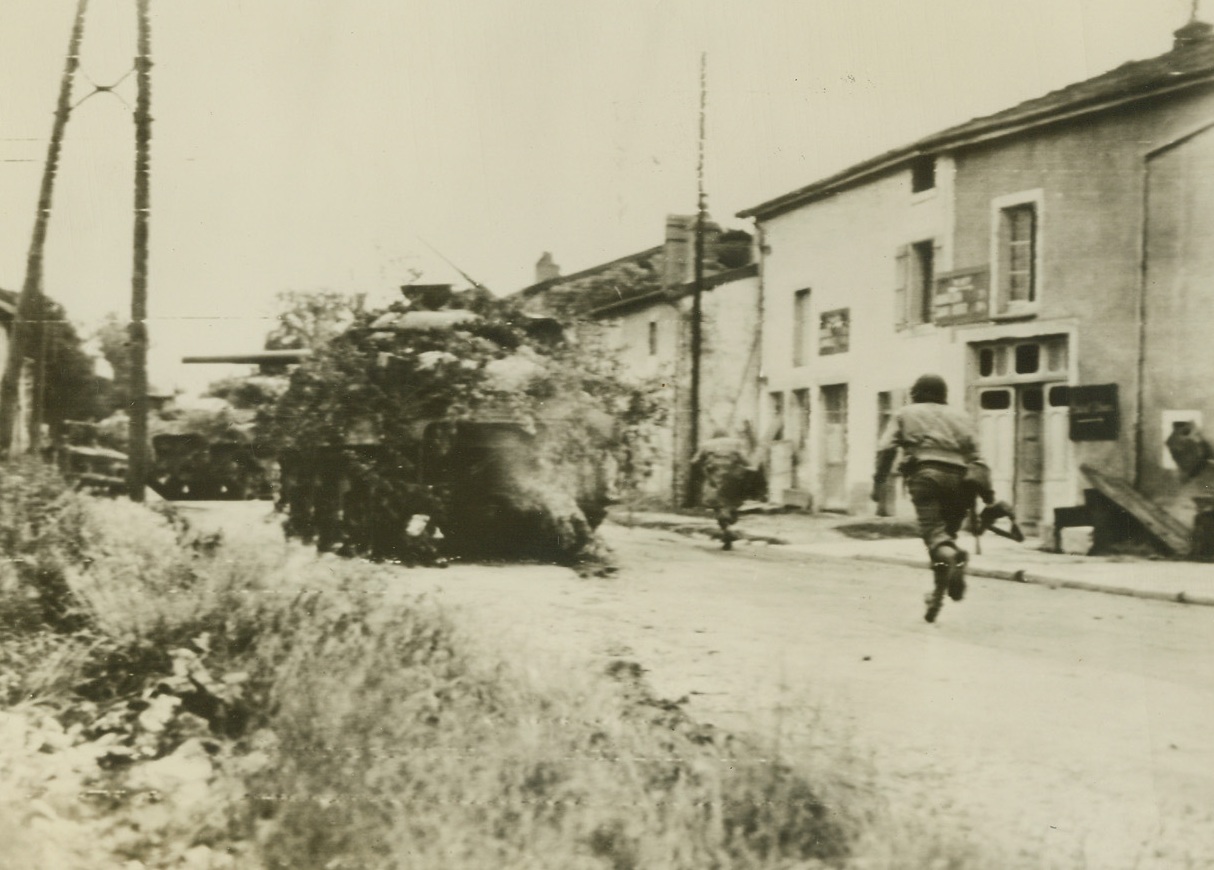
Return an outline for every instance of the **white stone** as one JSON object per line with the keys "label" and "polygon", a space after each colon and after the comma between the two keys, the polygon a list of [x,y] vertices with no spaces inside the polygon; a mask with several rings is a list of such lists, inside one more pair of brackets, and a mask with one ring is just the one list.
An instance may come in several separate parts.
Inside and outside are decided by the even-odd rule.
{"label": "white stone", "polygon": [[1060,552],[1075,555],[1086,555],[1092,550],[1094,529],[1090,526],[1077,526],[1075,527],[1067,527],[1060,530],[1059,538],[1060,542]]}

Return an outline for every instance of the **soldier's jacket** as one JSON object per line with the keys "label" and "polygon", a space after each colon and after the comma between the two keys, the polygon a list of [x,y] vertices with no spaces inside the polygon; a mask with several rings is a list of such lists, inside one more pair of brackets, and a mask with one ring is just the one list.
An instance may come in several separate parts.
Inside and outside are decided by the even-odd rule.
{"label": "soldier's jacket", "polygon": [[907,405],[896,411],[878,443],[878,452],[895,448],[901,449],[905,458],[912,462],[937,461],[965,467],[971,463],[982,461],[977,444],[974,424],[968,415],[947,405],[921,402]]}
{"label": "soldier's jacket", "polygon": [[717,437],[705,441],[693,459],[693,463],[698,464],[702,474],[702,503],[708,506],[730,502],[739,504],[743,501],[749,480],[750,470],[746,445],[741,439],[729,437]]}

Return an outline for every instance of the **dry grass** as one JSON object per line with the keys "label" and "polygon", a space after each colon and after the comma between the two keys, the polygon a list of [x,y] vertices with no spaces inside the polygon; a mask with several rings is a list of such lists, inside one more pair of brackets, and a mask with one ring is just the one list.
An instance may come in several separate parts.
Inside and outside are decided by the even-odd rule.
{"label": "dry grass", "polygon": [[[239,845],[242,865],[275,868],[524,868],[528,870],[762,868],[893,870],[1083,866],[1081,857],[1001,852],[938,798],[948,783],[922,783],[921,801],[904,787],[893,798],[875,767],[806,702],[795,727],[779,721],[758,738],[731,734],[693,720],[681,705],[652,696],[636,664],[619,660],[603,674],[517,651],[509,662],[426,599],[402,602],[381,592],[400,571],[334,558],[287,561],[280,550],[210,546],[154,512],[123,503],[66,501],[63,534],[38,537],[63,549],[38,556],[67,584],[69,629],[9,632],[0,644],[1,701],[51,709],[79,740],[117,734],[133,765],[173,752],[187,730],[172,723],[151,735],[141,714],[156,695],[173,694],[208,732],[216,765],[211,797],[197,819],[170,817],[159,830],[139,816],[142,834],[124,848],[148,867],[183,866],[164,856],[192,847]],[[12,579],[0,593],[0,612],[22,613],[23,579]],[[169,851],[162,831],[189,839]],[[138,808],[116,802],[115,813],[138,813]]]}
{"label": "dry grass", "polygon": [[650,697],[629,665],[556,691],[550,683],[540,690],[516,670],[472,654],[446,616],[423,602],[385,615],[373,596],[342,600],[314,596],[295,605],[310,612],[295,642],[272,657],[279,677],[272,691],[272,727],[279,740],[279,764],[258,777],[259,809],[269,815],[260,834],[269,866],[374,867],[662,868],[832,866],[846,853],[848,833],[803,779],[789,766],[764,760],[737,739],[691,722],[678,707]]}

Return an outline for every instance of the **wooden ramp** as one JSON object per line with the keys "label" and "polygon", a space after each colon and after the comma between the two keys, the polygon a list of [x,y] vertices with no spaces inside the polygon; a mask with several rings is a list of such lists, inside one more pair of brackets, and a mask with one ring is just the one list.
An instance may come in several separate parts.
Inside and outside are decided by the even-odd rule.
{"label": "wooden ramp", "polygon": [[1136,491],[1127,481],[1106,475],[1085,464],[1080,468],[1100,493],[1135,518],[1150,535],[1170,553],[1180,556],[1187,555],[1190,549],[1190,531],[1186,526]]}

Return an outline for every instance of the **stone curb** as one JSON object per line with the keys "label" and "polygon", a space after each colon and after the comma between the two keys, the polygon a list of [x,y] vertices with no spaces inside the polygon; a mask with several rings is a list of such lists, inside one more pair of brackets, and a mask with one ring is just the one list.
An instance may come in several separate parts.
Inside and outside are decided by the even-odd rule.
{"label": "stone curb", "polygon": [[[1068,580],[1021,570],[1013,571],[972,567],[967,569],[968,575],[1044,586],[1094,592],[1201,606],[1214,606],[1214,597],[1203,595],[1193,595],[1183,592],[1169,592],[1114,586],[1077,580]],[[828,558],[852,559],[917,568],[925,567],[922,560],[900,557],[857,553],[848,555],[815,552],[812,544],[800,545],[781,539],[743,533],[743,538],[794,547],[800,551]],[[716,530],[713,526],[692,521],[677,527],[673,524],[637,522],[625,523],[615,520],[622,527],[650,528],[682,534],[697,533],[710,535]]]}
{"label": "stone curb", "polygon": [[[1177,603],[1207,606],[1214,606],[1214,597],[1190,594],[1183,592],[1174,593],[1152,590],[1142,590],[1076,580],[1068,580],[1031,573],[1021,570],[1013,571],[979,568],[967,568],[967,575],[1047,586],[1051,588],[1062,588],[1096,592]],[[899,557],[858,554],[839,558],[854,558],[858,560],[912,567],[924,567],[922,561]]]}

